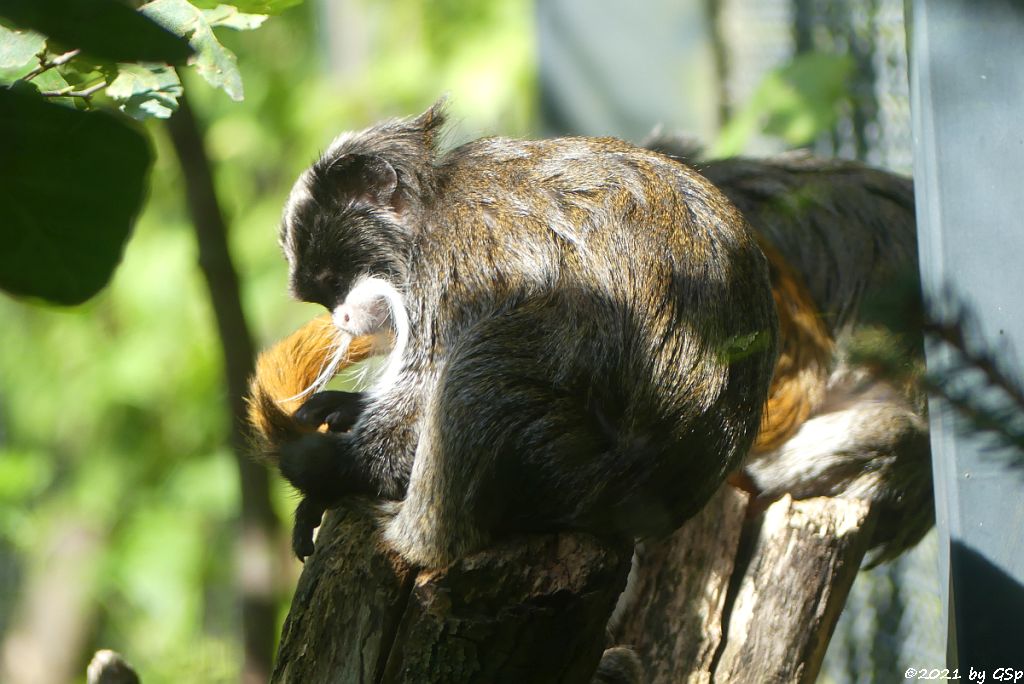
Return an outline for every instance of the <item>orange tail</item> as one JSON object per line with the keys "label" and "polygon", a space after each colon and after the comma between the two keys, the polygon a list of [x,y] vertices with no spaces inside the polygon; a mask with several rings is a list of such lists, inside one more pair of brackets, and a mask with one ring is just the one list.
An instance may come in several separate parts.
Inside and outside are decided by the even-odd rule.
{"label": "orange tail", "polygon": [[834,353],[834,343],[823,322],[810,295],[796,273],[787,264],[778,251],[761,241],[761,246],[769,262],[773,294],[779,321],[779,357],[776,364],[767,402],[753,450],[761,453],[778,448],[794,434],[823,400],[828,376],[830,360]]}
{"label": "orange tail", "polygon": [[[305,397],[298,396],[311,386],[328,365],[339,344],[338,333],[328,314],[314,319],[261,354],[257,359],[255,373],[251,381],[247,399],[249,420],[255,452],[262,459],[274,462],[279,444],[312,431],[293,419],[292,414],[302,403]],[[335,373],[370,356],[372,351],[372,340],[367,337],[353,339],[346,356],[336,368]]]}

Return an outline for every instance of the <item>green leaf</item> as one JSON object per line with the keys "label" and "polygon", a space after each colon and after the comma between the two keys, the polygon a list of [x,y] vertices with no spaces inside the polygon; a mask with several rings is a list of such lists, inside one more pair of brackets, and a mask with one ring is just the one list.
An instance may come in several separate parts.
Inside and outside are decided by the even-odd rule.
{"label": "green leaf", "polygon": [[67,63],[56,68],[67,82],[78,89],[82,89],[100,81],[110,82],[118,75],[118,66],[112,62],[92,59],[83,55],[79,55]]}
{"label": "green leaf", "polygon": [[12,30],[0,25],[0,69],[16,69],[35,61],[38,55],[45,48],[45,38],[41,35],[29,30],[20,31]]}
{"label": "green leaf", "polygon": [[83,112],[44,101],[27,89],[0,90],[0,130],[8,132],[0,140],[0,213],[0,287],[14,294],[41,298],[60,304],[78,304],[88,299],[107,283],[122,254],[123,248],[141,204],[152,156],[146,137],[112,115],[101,112]]}
{"label": "green leaf", "polygon": [[[230,5],[242,12],[248,12],[262,14],[275,15],[300,4],[304,1],[302,0],[238,0]],[[224,6],[217,0],[196,0],[193,4],[198,7],[206,9],[211,9],[220,6]]]}
{"label": "green leaf", "polygon": [[183,40],[116,0],[4,0],[0,7],[0,14],[20,26],[36,30],[70,48],[79,48],[93,56],[119,62],[142,61],[157,61],[175,64],[184,63],[192,51]]}
{"label": "green leaf", "polygon": [[162,64],[122,64],[118,75],[106,89],[106,95],[120,102],[120,109],[135,119],[157,118],[166,119],[177,109],[178,99],[182,94],[182,87],[176,71],[172,68]]}
{"label": "green leaf", "polygon": [[723,128],[710,153],[712,157],[726,157],[741,153],[750,138],[760,132],[780,137],[792,146],[805,145],[832,127],[837,119],[839,105],[847,95],[849,78],[853,70],[853,61],[847,56],[811,52],[799,55],[787,64],[768,73],[748,102]]}
{"label": "green leaf", "polygon": [[258,28],[268,17],[262,14],[249,14],[240,12],[237,8],[229,5],[220,4],[214,9],[203,10],[203,14],[208,24],[212,27],[224,27],[239,30],[252,30]]}
{"label": "green leaf", "polygon": [[769,87],[765,99],[768,116],[764,125],[764,132],[781,137],[792,145],[806,144],[822,133],[830,129],[837,119],[838,106],[848,93],[848,80],[853,70],[853,62],[848,56],[817,53],[807,53],[797,58],[777,72],[777,78],[768,80]]}
{"label": "green leaf", "polygon": [[[244,96],[242,82],[235,55],[217,41],[206,13],[184,0],[154,0],[140,7],[140,11],[178,35],[187,38],[196,54],[190,63],[194,64],[198,72],[213,86],[222,89],[234,100],[242,100]],[[265,19],[230,11],[227,6],[219,6],[226,9],[209,10],[214,20],[235,28],[254,28]]]}

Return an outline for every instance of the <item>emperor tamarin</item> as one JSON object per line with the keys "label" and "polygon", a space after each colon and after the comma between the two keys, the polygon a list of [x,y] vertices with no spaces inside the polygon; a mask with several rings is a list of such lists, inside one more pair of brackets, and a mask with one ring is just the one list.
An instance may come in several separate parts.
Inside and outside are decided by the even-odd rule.
{"label": "emperor tamarin", "polygon": [[534,142],[487,137],[440,154],[436,142],[445,117],[437,104],[417,118],[386,121],[361,132],[341,135],[298,180],[288,200],[280,234],[295,297],[327,307],[340,334],[334,361],[343,359],[352,340],[371,340],[372,351],[387,358],[368,392],[315,394],[296,415],[311,424],[329,423],[334,430],[286,440],[270,449],[284,476],[304,494],[297,516],[295,546],[300,558],[312,552],[312,532],[323,510],[349,494],[366,494],[397,502],[384,536],[408,560],[432,568],[485,545],[495,536],[520,531],[575,529],[639,536],[668,532],[699,510],[750,449],[762,414],[776,356],[776,318],[766,263],[741,214],[703,176],[661,155],[611,138],[567,138]]}

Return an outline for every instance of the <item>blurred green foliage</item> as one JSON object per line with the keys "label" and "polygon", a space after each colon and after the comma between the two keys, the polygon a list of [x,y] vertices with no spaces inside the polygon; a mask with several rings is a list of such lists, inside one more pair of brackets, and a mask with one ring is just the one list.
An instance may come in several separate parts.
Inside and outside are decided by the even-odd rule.
{"label": "blurred green foliage", "polygon": [[243,99],[243,87],[235,55],[217,40],[214,27],[248,30],[259,27],[268,16],[243,13],[230,4],[202,10],[183,0],[151,0],[135,10],[115,0],[14,0],[0,5],[0,15],[9,26],[0,26],[0,86],[0,112],[0,127],[11,132],[0,144],[5,163],[0,169],[0,198],[4,220],[0,222],[0,242],[8,246],[0,259],[0,289],[61,304],[81,304],[108,283],[140,210],[152,160],[146,137],[118,117],[90,110],[115,107],[137,119],[168,118],[177,108],[182,89],[175,66],[187,62],[213,86],[222,89],[237,101]]}
{"label": "blurred green foliage", "polygon": [[148,20],[124,3],[113,0],[5,0],[0,7],[0,14],[18,27],[36,30],[64,46],[66,50],[79,49],[97,58],[112,62],[155,61],[183,64],[193,51],[182,39]]}
{"label": "blurred green foliage", "polygon": [[[235,589],[235,522],[239,497],[236,471],[225,441],[227,425],[216,331],[196,263],[196,250],[183,203],[180,173],[160,122],[145,123],[157,150],[148,201],[110,287],[80,308],[59,309],[0,298],[0,566],[15,570],[0,572],[0,625],[13,630],[23,617],[19,598],[34,572],[63,560],[50,542],[68,524],[88,530],[101,541],[80,576],[89,597],[83,608],[88,631],[81,661],[98,646],[118,649],[136,666],[146,683],[237,681],[241,659],[240,618]],[[231,239],[248,315],[260,344],[270,343],[319,311],[288,301],[285,266],[275,240],[282,203],[294,178],[337,133],[391,115],[418,113],[445,90],[451,92],[453,117],[465,138],[487,133],[528,134],[533,110],[532,7],[528,0],[485,1],[352,0],[344,35],[329,36],[320,3],[301,5],[267,21],[258,31],[217,36],[237,55],[246,99],[237,103],[186,72],[181,78],[197,112],[208,124],[207,141],[221,198],[232,227]],[[351,57],[356,67],[331,74],[326,66],[326,42],[346,39],[359,36],[362,52]],[[298,570],[282,538],[279,564],[282,617]],[[280,485],[276,501],[282,519],[290,515],[291,497]],[[235,2],[247,12],[294,2]]]}
{"label": "blurred green foliage", "polygon": [[780,138],[790,147],[805,146],[832,129],[838,118],[840,104],[849,97],[851,76],[854,70],[853,60],[848,55],[817,52],[807,52],[795,56],[791,61],[769,72],[750,98],[724,126],[710,152],[710,156],[717,158],[731,157],[742,153],[752,137],[761,134]]}

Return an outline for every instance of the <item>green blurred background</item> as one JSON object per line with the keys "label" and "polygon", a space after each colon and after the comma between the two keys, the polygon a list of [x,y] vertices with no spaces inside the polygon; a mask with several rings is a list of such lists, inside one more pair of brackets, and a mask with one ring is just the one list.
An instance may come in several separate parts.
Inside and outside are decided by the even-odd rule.
{"label": "green blurred background", "polygon": [[[245,660],[240,596],[247,587],[270,592],[282,622],[301,565],[291,557],[285,531],[295,501],[278,478],[273,478],[273,501],[279,524],[269,555],[250,552],[237,532],[240,500],[237,469],[227,439],[229,421],[217,329],[201,275],[181,175],[163,122],[146,122],[157,152],[148,201],[112,282],[99,296],[76,308],[53,308],[0,297],[0,680],[15,683],[83,680],[87,659],[96,648],[114,648],[127,656],[147,683],[239,681]],[[770,151],[797,144],[910,171],[902,18],[878,21],[902,3],[877,0],[841,3],[853,16],[867,16],[882,62],[860,59],[857,22],[828,8],[806,16],[833,32],[803,27],[797,2],[695,2],[682,4],[714,23],[688,27],[700,48],[674,57],[685,64],[632,64],[616,41],[582,40],[584,22],[610,22],[642,45],[646,29],[618,20],[586,3],[521,0],[351,0],[335,4],[308,2],[271,18],[258,30],[217,34],[238,56],[246,99],[236,103],[183,69],[185,89],[204,132],[241,285],[243,303],[257,346],[264,347],[319,312],[317,307],[290,301],[276,235],[281,208],[293,180],[341,130],[362,127],[382,117],[418,113],[442,93],[452,93],[453,142],[486,134],[522,136],[552,133],[620,134],[635,138],[676,110],[674,122],[714,143],[715,152]],[[899,595],[904,570],[886,570],[877,583],[859,582],[883,598],[845,619],[827,679],[873,682],[874,660],[865,665],[863,653],[889,649],[891,668],[940,662],[902,662],[899,652],[908,609]],[[605,97],[580,101],[585,115],[617,97],[628,102],[606,118],[573,118],[565,101],[573,76],[538,65],[560,59],[549,46],[565,44],[575,49],[565,65],[612,61],[593,88]],[[676,84],[654,83],[648,108],[643,93],[615,92],[641,72],[677,73]],[[876,84],[868,122],[858,119],[857,86]],[[931,640],[911,652],[933,657]],[[39,665],[34,671],[16,664],[28,657]]]}

